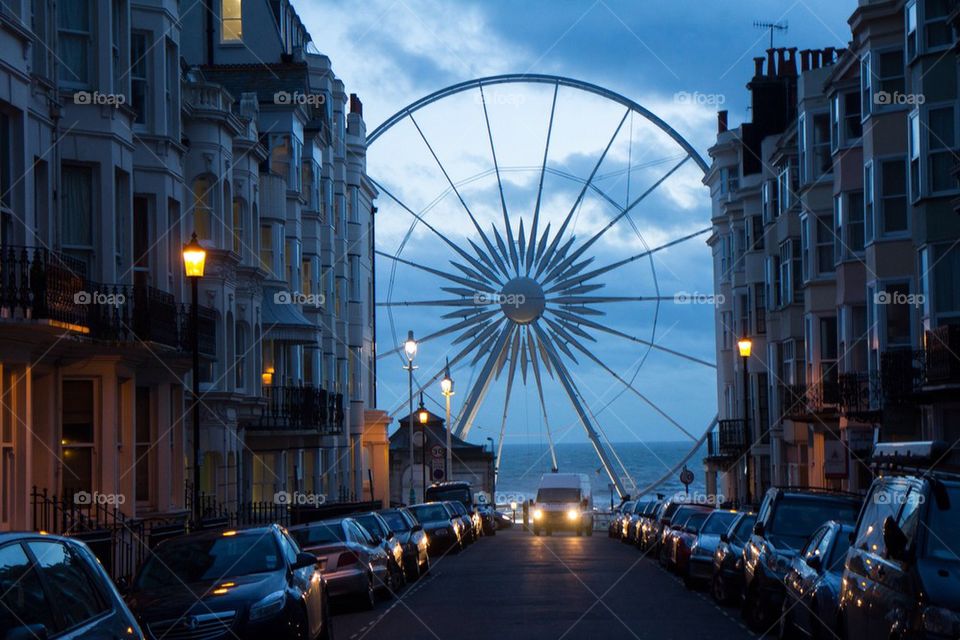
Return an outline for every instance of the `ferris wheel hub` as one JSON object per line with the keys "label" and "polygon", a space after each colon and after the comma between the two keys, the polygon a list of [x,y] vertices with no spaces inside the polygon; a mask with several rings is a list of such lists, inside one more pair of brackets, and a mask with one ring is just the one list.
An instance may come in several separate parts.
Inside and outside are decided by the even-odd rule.
{"label": "ferris wheel hub", "polygon": [[545,297],[543,288],[536,280],[525,276],[519,276],[508,281],[503,287],[500,300],[501,308],[508,319],[519,324],[529,324],[541,317],[545,309]]}

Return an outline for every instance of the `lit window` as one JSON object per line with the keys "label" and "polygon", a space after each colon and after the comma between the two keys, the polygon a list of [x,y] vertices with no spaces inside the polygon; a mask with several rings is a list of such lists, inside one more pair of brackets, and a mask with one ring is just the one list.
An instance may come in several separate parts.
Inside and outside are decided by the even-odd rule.
{"label": "lit window", "polygon": [[242,0],[222,0],[221,5],[221,42],[237,42],[242,40]]}

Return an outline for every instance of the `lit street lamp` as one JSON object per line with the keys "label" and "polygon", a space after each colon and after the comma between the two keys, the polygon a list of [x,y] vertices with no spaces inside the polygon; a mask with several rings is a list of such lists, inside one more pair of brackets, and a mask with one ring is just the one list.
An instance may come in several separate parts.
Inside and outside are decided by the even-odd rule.
{"label": "lit street lamp", "polygon": [[422,501],[426,502],[425,493],[427,481],[426,475],[425,454],[427,441],[426,430],[426,426],[429,418],[429,414],[423,403],[423,395],[421,391],[420,397],[420,401],[418,409],[418,417],[421,428],[421,461],[422,483]]}
{"label": "lit street lamp", "polygon": [[191,300],[190,327],[192,355],[192,389],[193,475],[192,499],[193,515],[195,524],[199,525],[201,511],[199,502],[200,488],[200,440],[199,361],[198,328],[199,323],[198,302],[198,282],[204,275],[206,252],[199,242],[194,231],[190,242],[184,246],[182,252],[185,275],[191,283]]}
{"label": "lit street lamp", "polygon": [[414,433],[413,424],[413,372],[416,367],[413,362],[417,352],[418,344],[414,338],[413,330],[410,330],[406,341],[404,345],[404,351],[407,358],[407,363],[404,367],[408,372],[409,408],[408,425],[409,447],[410,483],[409,504],[413,504],[415,501],[414,478],[413,474],[414,456],[414,446],[413,437]]}
{"label": "lit street lamp", "polygon": [[746,494],[746,502],[748,509],[752,502],[751,469],[751,463],[750,458],[752,446],[752,439],[750,431],[749,418],[749,384],[748,363],[752,349],[752,340],[747,337],[742,337],[737,343],[739,353],[741,360],[743,381],[742,385],[743,389],[743,414],[744,438],[746,447],[745,464]]}
{"label": "lit street lamp", "polygon": [[453,469],[452,462],[452,440],[451,433],[452,429],[451,420],[451,398],[454,394],[453,388],[454,383],[450,375],[449,366],[449,361],[447,360],[443,378],[440,383],[442,393],[445,398],[446,454],[445,458],[444,479],[451,482]]}

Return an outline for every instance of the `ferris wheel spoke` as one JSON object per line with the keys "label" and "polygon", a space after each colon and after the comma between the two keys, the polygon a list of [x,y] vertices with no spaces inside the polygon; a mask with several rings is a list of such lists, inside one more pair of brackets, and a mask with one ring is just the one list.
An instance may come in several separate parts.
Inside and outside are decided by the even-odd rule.
{"label": "ferris wheel spoke", "polygon": [[551,109],[540,174],[538,188],[530,234],[528,252],[525,258],[525,268],[526,274],[529,274],[535,259],[534,250],[537,244],[537,231],[542,198],[544,179],[546,172],[546,167],[553,127],[559,84],[558,82],[554,87]]}
{"label": "ferris wheel spoke", "polygon": [[485,282],[477,281],[465,278],[422,265],[413,262],[385,252],[377,250],[375,254],[412,267],[465,286],[473,288],[476,291],[480,291],[490,293],[494,293],[495,289]]}
{"label": "ferris wheel spoke", "polygon": [[515,327],[508,327],[501,330],[489,352],[487,359],[467,397],[460,414],[456,428],[454,432],[457,437],[464,438],[468,435],[483,399],[486,395],[496,367],[500,359],[505,356],[506,346]]}
{"label": "ferris wheel spoke", "polygon": [[628,117],[632,111],[628,108],[625,112],[613,134],[607,144],[585,183],[582,187],[573,205],[567,214],[560,228],[537,269],[537,275],[540,275],[548,262],[553,259],[553,255],[559,242],[567,228],[575,212],[580,205],[588,188],[592,183],[594,177],[602,164]]}
{"label": "ferris wheel spoke", "polygon": [[687,155],[638,197],[631,202],[618,214],[610,219],[604,227],[579,247],[569,256],[554,267],[544,278],[544,283],[549,283],[596,242],[611,228],[637,206],[688,161],[691,156]]}
{"label": "ferris wheel spoke", "polygon": [[544,319],[548,324],[560,337],[569,342],[573,342],[574,338],[568,334],[574,333],[585,339],[589,340],[593,342],[597,342],[596,338],[592,336],[575,324],[567,322],[563,320],[556,321],[550,318],[546,317]]}
{"label": "ferris wheel spoke", "polygon": [[[496,315],[497,310],[478,313],[471,317],[428,335],[417,340],[421,344],[431,340],[472,327],[474,325],[489,319]],[[403,345],[401,344],[388,351],[381,353],[377,355],[377,361],[403,350]]]}
{"label": "ferris wheel spoke", "polygon": [[[621,480],[614,472],[614,468],[585,408],[568,373],[564,364],[553,349],[551,344],[546,342],[547,353],[552,362],[558,378],[563,388],[580,418],[582,424],[608,476],[621,496],[625,493]],[[545,333],[537,324],[532,324],[541,341],[545,341]]]}
{"label": "ferris wheel spoke", "polygon": [[417,213],[385,187],[372,178],[371,181],[378,190],[384,193],[446,244],[458,254],[486,276],[490,280],[499,282],[500,275],[496,273],[495,267],[491,264],[492,269],[487,266],[472,256],[429,223],[419,214]]}
{"label": "ferris wheel spoke", "polygon": [[[546,430],[549,450],[551,456],[552,466],[551,468],[553,472],[558,471],[558,464],[554,442],[547,413],[542,383],[536,359],[531,352],[531,361],[533,365],[534,376],[538,394],[539,402],[543,418],[543,422]],[[532,344],[529,339],[527,345]]]}
{"label": "ferris wheel spoke", "polygon": [[435,300],[399,301],[380,302],[376,303],[376,307],[403,307],[407,306],[440,307],[468,307],[466,306],[474,307],[478,305],[471,299],[437,299]]}
{"label": "ferris wheel spoke", "polygon": [[512,390],[515,377],[516,365],[515,360],[512,360],[509,368],[502,416],[497,451],[497,455],[495,461],[495,476],[498,473],[501,457],[509,405],[512,394]]}
{"label": "ferris wheel spoke", "polygon": [[547,302],[561,305],[582,304],[597,304],[627,302],[656,302],[671,301],[675,300],[675,296],[593,296],[563,295],[547,299]]}
{"label": "ferris wheel spoke", "polygon": [[510,261],[510,253],[507,247],[507,243],[506,243],[497,229],[495,225],[492,225],[492,230],[496,244],[504,258],[505,261]]}
{"label": "ferris wheel spoke", "polygon": [[411,112],[408,115],[418,132],[422,140],[437,164],[451,188],[457,197],[481,238],[505,277],[509,277],[509,272],[498,256],[492,244],[483,231],[459,190],[442,163]]}
{"label": "ferris wheel spoke", "polygon": [[508,346],[508,350],[512,355],[502,359],[498,365],[495,376],[495,379],[499,379],[503,369],[508,362],[514,363],[516,359],[515,355],[517,350],[517,344],[519,341],[519,331],[515,330],[514,329],[512,337],[512,346]]}
{"label": "ferris wheel spoke", "polygon": [[544,292],[548,294],[563,290],[565,288],[576,284],[580,284],[586,281],[668,248],[682,243],[704,234],[712,231],[712,227],[708,227],[648,250],[642,252],[587,273],[575,276],[560,282]]}
{"label": "ferris wheel spoke", "polygon": [[550,233],[551,223],[548,222],[538,243],[536,243],[536,237],[531,237],[531,243],[536,244],[536,250],[533,262],[535,263],[539,263],[546,249],[548,238]]}
{"label": "ferris wheel spoke", "polygon": [[481,82],[478,86],[480,92],[487,134],[491,150],[492,158],[496,175],[502,211],[509,249],[509,254],[504,257],[511,262],[515,270],[519,272],[519,263],[516,246],[513,240],[512,224],[510,220],[508,210],[505,199],[504,192],[495,145],[482,83]]}

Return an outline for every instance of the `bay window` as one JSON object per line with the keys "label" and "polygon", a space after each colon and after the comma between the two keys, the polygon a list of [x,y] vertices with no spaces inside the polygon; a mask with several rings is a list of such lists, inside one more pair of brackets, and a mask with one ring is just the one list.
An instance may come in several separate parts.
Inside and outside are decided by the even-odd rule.
{"label": "bay window", "polygon": [[903,158],[880,161],[880,214],[879,218],[881,235],[894,234],[906,231],[908,227],[906,164]]}
{"label": "bay window", "polygon": [[96,4],[87,0],[60,0],[57,9],[58,33],[58,55],[61,62],[60,69],[60,80],[66,84],[76,86],[86,86],[90,81],[90,52],[95,50],[93,46],[93,26],[94,22],[92,12]]}

